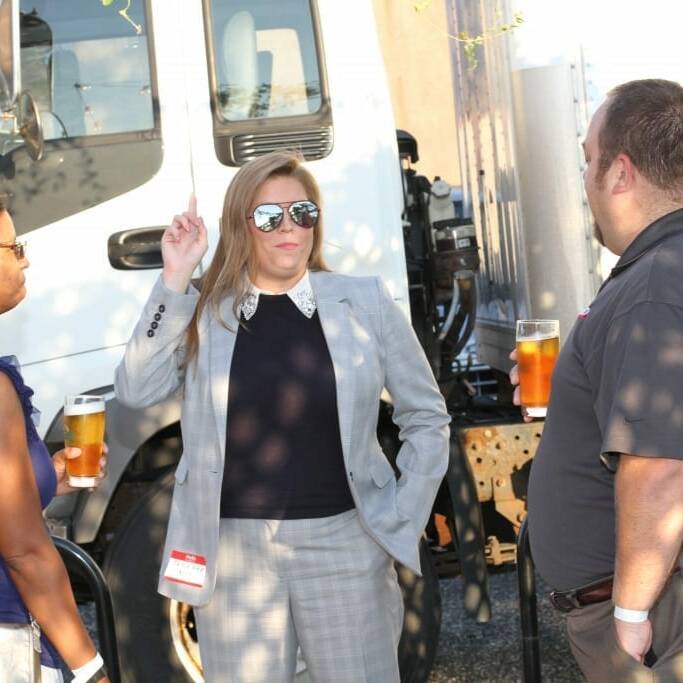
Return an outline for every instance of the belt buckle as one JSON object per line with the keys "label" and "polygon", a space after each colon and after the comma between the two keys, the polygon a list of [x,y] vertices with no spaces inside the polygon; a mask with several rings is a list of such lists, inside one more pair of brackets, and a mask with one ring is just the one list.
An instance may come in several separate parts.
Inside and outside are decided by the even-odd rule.
{"label": "belt buckle", "polygon": [[568,613],[576,609],[581,607],[577,597],[575,591],[562,592],[560,591],[552,591],[550,594],[550,601],[554,608],[563,613]]}

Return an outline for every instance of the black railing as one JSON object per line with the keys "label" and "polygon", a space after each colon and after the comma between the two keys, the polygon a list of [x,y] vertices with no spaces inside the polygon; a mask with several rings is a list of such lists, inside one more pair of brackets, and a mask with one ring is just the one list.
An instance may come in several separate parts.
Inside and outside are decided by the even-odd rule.
{"label": "black railing", "polygon": [[53,536],[53,541],[62,558],[70,576],[74,575],[85,581],[89,588],[95,604],[97,632],[100,650],[106,666],[110,683],[121,683],[112,598],[105,577],[96,563],[84,550],[74,543],[65,539]]}
{"label": "black railing", "polygon": [[476,484],[470,463],[463,451],[459,435],[454,427],[452,431],[450,442],[449,463],[446,478],[451,500],[454,524],[456,530],[458,554],[464,585],[464,605],[466,613],[481,623],[489,622],[491,615],[491,607],[488,584],[488,577],[485,550],[486,542],[481,507],[479,502]]}
{"label": "black railing", "polygon": [[525,519],[521,526],[517,541],[517,570],[522,637],[522,651],[523,659],[524,683],[541,683],[540,650],[537,611],[537,603],[534,568],[528,537],[527,520]]}

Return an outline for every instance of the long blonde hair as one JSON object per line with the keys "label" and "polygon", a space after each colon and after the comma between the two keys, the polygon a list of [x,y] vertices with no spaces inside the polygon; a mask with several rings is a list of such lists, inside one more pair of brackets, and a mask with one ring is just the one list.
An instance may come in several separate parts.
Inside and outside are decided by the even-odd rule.
{"label": "long blonde hair", "polygon": [[[249,286],[245,273],[253,275],[256,271],[257,266],[252,234],[247,219],[255,198],[263,184],[270,178],[283,176],[293,178],[300,182],[306,193],[306,198],[314,202],[322,209],[319,185],[310,172],[302,164],[303,158],[298,152],[276,151],[262,156],[247,163],[241,167],[227,188],[220,225],[220,235],[216,250],[210,265],[200,282],[200,296],[195,312],[187,330],[185,364],[191,363],[197,357],[199,342],[199,320],[208,303],[215,318],[228,329],[227,324],[220,318],[219,309],[221,303],[227,296],[233,296],[233,312],[239,321],[238,308]],[[322,255],[323,235],[323,213],[321,209],[314,231],[312,250],[308,262],[308,269],[314,271],[329,270]]]}

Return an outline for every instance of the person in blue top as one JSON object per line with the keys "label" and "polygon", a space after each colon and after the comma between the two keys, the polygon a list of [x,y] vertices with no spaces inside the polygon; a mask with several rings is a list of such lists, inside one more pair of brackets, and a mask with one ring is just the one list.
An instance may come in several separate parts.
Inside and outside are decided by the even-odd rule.
{"label": "person in blue top", "polygon": [[[70,492],[66,476],[66,459],[80,456],[80,449],[63,449],[51,458],[34,425],[36,411],[32,404],[32,390],[25,385],[14,356],[0,356],[0,515],[0,677],[4,683],[26,679],[19,670],[19,663],[30,660],[26,651],[17,652],[8,672],[10,656],[8,643],[15,642],[19,627],[30,622],[31,615],[41,630],[41,683],[54,683],[62,681],[60,657],[73,672],[78,683],[108,681],[101,658],[80,619],[65,567],[51,540],[43,520],[42,511],[54,496]],[[18,305],[26,295],[24,270],[30,265],[25,255],[25,245],[17,241],[12,220],[0,197],[0,315]]]}

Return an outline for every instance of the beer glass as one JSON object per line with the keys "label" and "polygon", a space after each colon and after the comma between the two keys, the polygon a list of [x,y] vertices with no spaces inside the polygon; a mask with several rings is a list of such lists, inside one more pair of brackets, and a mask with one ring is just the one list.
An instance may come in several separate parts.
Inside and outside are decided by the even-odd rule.
{"label": "beer glass", "polygon": [[65,446],[81,448],[81,457],[66,460],[66,465],[69,486],[89,488],[97,486],[100,472],[100,461],[103,453],[105,424],[105,407],[104,400],[101,396],[79,395],[66,397],[64,407],[64,422]]}
{"label": "beer glass", "polygon": [[559,320],[518,320],[516,331],[516,344],[519,375],[521,405],[525,408],[528,416],[533,417],[545,417],[550,396],[552,374],[559,351],[560,342],[559,337]]}

